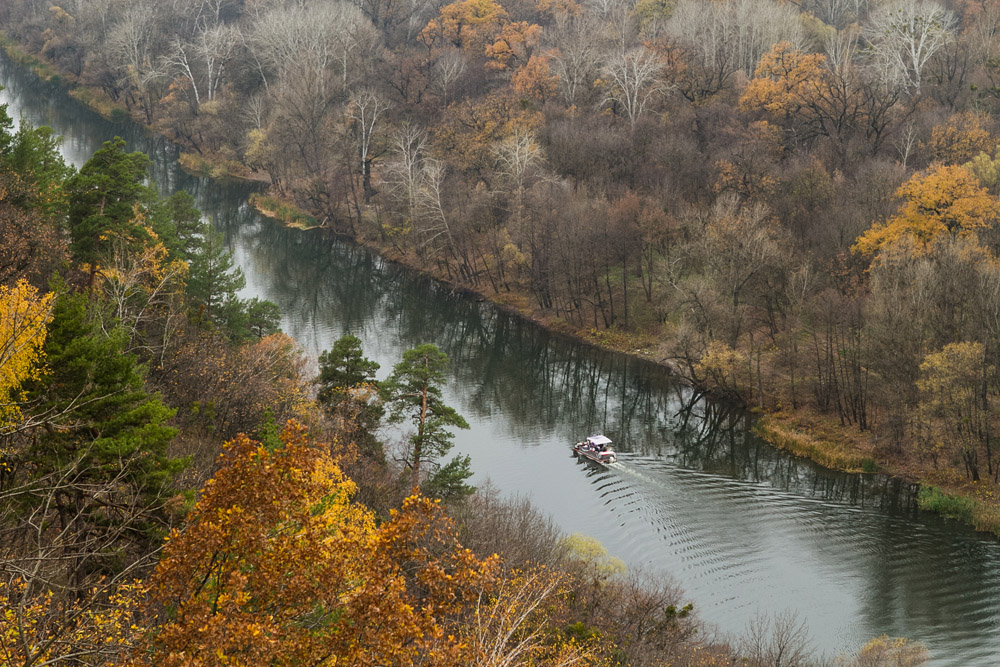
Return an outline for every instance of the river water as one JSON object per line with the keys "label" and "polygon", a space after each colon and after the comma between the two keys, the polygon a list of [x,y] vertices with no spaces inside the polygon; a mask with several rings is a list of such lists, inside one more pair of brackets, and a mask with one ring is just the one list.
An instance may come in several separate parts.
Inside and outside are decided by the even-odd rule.
{"label": "river water", "polygon": [[[381,363],[383,377],[407,347],[434,341],[453,360],[446,400],[468,419],[472,429],[457,433],[455,452],[470,454],[477,484],[489,480],[504,492],[525,494],[566,532],[591,535],[630,566],[674,577],[702,618],[726,633],[740,633],[756,613],[792,613],[807,624],[816,651],[831,656],[858,649],[867,639],[885,633],[925,642],[936,665],[1000,665],[1000,545],[968,529],[915,510],[913,487],[880,476],[840,474],[780,453],[749,433],[746,414],[699,398],[651,364],[599,351],[555,335],[388,262],[363,249],[311,232],[290,230],[256,216],[246,202],[254,184],[218,182],[189,176],[176,167],[176,148],[132,124],[108,122],[4,59],[0,59],[0,100],[14,117],[53,127],[64,138],[63,153],[77,167],[115,134],[154,158],[153,177],[162,190],[187,189],[226,238],[248,281],[244,295],[270,299],[282,307],[282,328],[314,356],[346,332],[361,337],[367,355]],[[621,464],[610,471],[575,461],[569,443],[596,431],[615,440]]]}

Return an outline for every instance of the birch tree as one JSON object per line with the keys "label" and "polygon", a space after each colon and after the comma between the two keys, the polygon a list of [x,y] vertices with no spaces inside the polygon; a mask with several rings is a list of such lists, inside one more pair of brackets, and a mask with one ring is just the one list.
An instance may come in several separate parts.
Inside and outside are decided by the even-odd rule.
{"label": "birch tree", "polygon": [[628,120],[633,131],[637,122],[655,96],[663,89],[658,76],[662,67],[656,56],[643,47],[637,47],[614,58],[604,69],[604,74],[608,80],[608,92],[604,102],[613,106],[616,112],[619,106]]}
{"label": "birch tree", "polygon": [[358,143],[364,194],[366,203],[374,192],[371,185],[371,166],[372,160],[371,149],[376,125],[381,117],[389,110],[390,104],[374,91],[366,88],[358,92],[353,98],[348,108],[349,115],[354,122],[355,132]]}
{"label": "birch tree", "polygon": [[870,44],[873,64],[880,72],[883,78],[904,88],[912,88],[915,93],[921,88],[923,70],[932,56],[954,38],[956,20],[953,14],[932,0],[898,0],[883,6],[872,14],[864,33]]}

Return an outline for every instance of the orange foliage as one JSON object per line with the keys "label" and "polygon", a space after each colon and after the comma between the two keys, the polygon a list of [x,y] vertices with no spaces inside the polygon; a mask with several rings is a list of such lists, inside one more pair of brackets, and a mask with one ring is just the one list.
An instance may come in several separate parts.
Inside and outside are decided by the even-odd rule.
{"label": "orange foliage", "polygon": [[897,190],[896,195],[904,200],[896,215],[883,225],[877,225],[858,238],[853,250],[864,255],[875,255],[886,245],[904,236],[911,238],[919,250],[926,252],[935,239],[944,234],[972,237],[979,230],[992,226],[1000,215],[1000,202],[981,187],[975,176],[965,168],[949,165],[938,165],[912,177]]}
{"label": "orange foliage", "polygon": [[496,0],[459,0],[443,7],[437,18],[431,20],[420,33],[420,39],[430,47],[439,47],[449,45],[461,48],[471,53],[483,54],[488,44],[493,43],[508,20],[508,13]]}
{"label": "orange foliage", "polygon": [[796,49],[788,42],[781,42],[774,45],[771,50],[762,57],[756,69],[754,78],[747,86],[739,102],[743,110],[762,109],[775,116],[787,117],[816,102],[819,96],[825,74],[825,55],[805,53]]}
{"label": "orange foliage", "polygon": [[518,94],[543,102],[554,94],[557,89],[559,77],[551,71],[549,64],[549,57],[545,55],[532,55],[527,63],[518,68],[512,76],[512,86]]}
{"label": "orange foliage", "polygon": [[271,665],[396,664],[463,665],[465,647],[452,632],[456,618],[491,584],[496,568],[495,558],[481,561],[456,541],[454,528],[435,501],[413,496],[380,527],[369,509],[351,500],[356,487],[340,471],[323,447],[309,443],[302,428],[290,422],[273,450],[242,435],[226,446],[220,471],[207,485],[185,528],[170,535],[163,558],[153,577],[156,600],[174,611],[152,640],[143,660],[156,665]]}
{"label": "orange foliage", "polygon": [[485,54],[490,60],[487,64],[488,68],[498,70],[507,70],[526,63],[531,56],[531,51],[538,44],[542,30],[540,26],[522,21],[504,25],[495,41],[485,47]]}
{"label": "orange foliage", "polygon": [[990,153],[996,144],[988,130],[983,127],[984,116],[979,113],[970,111],[952,115],[945,124],[936,126],[932,129],[932,134],[927,146],[935,160],[945,164],[960,164],[971,160],[981,153]]}
{"label": "orange foliage", "polygon": [[439,127],[435,137],[435,142],[441,153],[449,155],[467,171],[484,169],[492,163],[494,146],[502,140],[519,132],[531,132],[541,125],[543,118],[541,114],[524,108],[519,99],[510,94],[504,95],[498,93],[486,97],[477,103],[467,100],[450,106],[443,125]]}

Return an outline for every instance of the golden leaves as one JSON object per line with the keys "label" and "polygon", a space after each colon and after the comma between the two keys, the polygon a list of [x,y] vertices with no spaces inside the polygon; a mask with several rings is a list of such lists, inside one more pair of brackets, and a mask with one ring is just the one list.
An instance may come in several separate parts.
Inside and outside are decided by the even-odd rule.
{"label": "golden leaves", "polygon": [[39,295],[36,288],[21,279],[12,288],[0,284],[0,430],[20,418],[20,411],[16,404],[19,399],[18,389],[24,381],[37,375],[40,371],[39,362],[42,356],[42,348],[46,335],[46,327],[52,316],[53,294]]}
{"label": "golden leaves", "polygon": [[896,214],[885,225],[877,225],[861,236],[852,249],[862,255],[873,255],[880,252],[885,246],[905,236],[915,242],[918,251],[926,253],[934,240],[945,234],[956,236],[974,236],[977,231],[993,225],[1000,216],[1000,202],[981,187],[975,176],[965,168],[952,165],[937,165],[912,177],[898,189],[896,195],[905,199]]}
{"label": "golden leaves", "polygon": [[290,422],[281,437],[282,446],[271,450],[243,436],[226,445],[221,468],[192,513],[186,528],[173,534],[154,577],[158,601],[177,611],[174,618],[163,625],[154,642],[149,659],[157,665],[206,664],[334,664],[340,661],[406,665],[422,657],[433,664],[463,664],[462,649],[454,634],[446,632],[449,617],[457,616],[492,579],[495,560],[481,561],[456,541],[454,527],[436,502],[416,496],[407,499],[388,521],[377,527],[372,512],[351,499],[356,486],[339,471],[324,447],[310,441],[302,427]]}

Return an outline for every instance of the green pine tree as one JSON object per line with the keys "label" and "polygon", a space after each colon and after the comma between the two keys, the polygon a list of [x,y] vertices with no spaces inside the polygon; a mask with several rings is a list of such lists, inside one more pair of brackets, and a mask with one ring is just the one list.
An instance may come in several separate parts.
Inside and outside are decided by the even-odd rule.
{"label": "green pine tree", "polygon": [[92,286],[100,262],[114,241],[119,240],[136,243],[146,240],[148,236],[136,213],[144,212],[156,198],[151,189],[145,185],[150,158],[140,152],[125,153],[125,141],[117,136],[113,141],[107,141],[66,185],[69,205],[70,249],[77,263],[89,265],[89,278],[88,285]]}
{"label": "green pine tree", "polygon": [[404,352],[402,361],[395,365],[392,374],[381,386],[389,408],[391,422],[398,424],[408,419],[416,430],[409,438],[409,448],[405,463],[411,469],[413,486],[419,486],[422,466],[426,464],[436,465],[436,459],[446,454],[452,447],[453,434],[448,427],[469,429],[468,423],[455,409],[443,403],[441,389],[446,380],[445,374],[449,363],[448,357],[433,344],[424,344]]}
{"label": "green pine tree", "polygon": [[124,353],[127,337],[120,329],[104,333],[90,313],[96,305],[85,294],[61,294],[57,299],[45,346],[48,371],[29,387],[28,402],[37,424],[23,453],[22,468],[30,476],[29,488],[36,488],[38,498],[27,503],[22,511],[30,514],[43,496],[52,503],[54,527],[66,536],[64,559],[67,581],[83,586],[88,575],[109,573],[121,566],[123,553],[148,553],[164,538],[173,518],[167,501],[177,494],[172,482],[187,462],[168,456],[167,448],[176,431],[166,423],[175,413],[144,388],[145,370],[133,355]]}
{"label": "green pine tree", "polygon": [[320,373],[315,382],[319,387],[317,400],[327,413],[338,422],[346,438],[357,445],[361,453],[381,464],[385,462],[384,449],[376,434],[377,429],[381,426],[385,411],[377,392],[370,390],[378,387],[375,376],[380,364],[364,357],[360,339],[352,335],[345,335],[336,341],[331,349],[320,354],[319,361]]}

